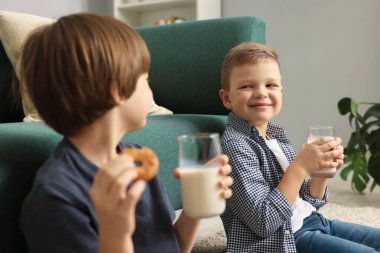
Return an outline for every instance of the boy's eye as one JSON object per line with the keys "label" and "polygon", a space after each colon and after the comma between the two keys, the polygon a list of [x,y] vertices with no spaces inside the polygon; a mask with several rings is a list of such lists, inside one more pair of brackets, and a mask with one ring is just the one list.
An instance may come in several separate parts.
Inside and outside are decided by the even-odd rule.
{"label": "boy's eye", "polygon": [[238,88],[242,89],[246,89],[250,87],[248,84],[246,85],[242,85]]}
{"label": "boy's eye", "polygon": [[280,87],[276,84],[267,84],[266,86],[269,88],[275,88]]}

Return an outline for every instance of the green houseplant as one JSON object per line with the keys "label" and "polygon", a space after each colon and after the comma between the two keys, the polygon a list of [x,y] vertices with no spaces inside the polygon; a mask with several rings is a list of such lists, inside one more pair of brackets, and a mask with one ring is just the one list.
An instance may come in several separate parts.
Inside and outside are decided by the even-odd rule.
{"label": "green houseplant", "polygon": [[[350,126],[354,129],[345,148],[345,166],[341,172],[340,175],[342,179],[347,180],[348,176],[352,174],[351,186],[353,190],[362,194],[370,182],[371,177],[374,179],[370,187],[371,193],[376,186],[376,185],[380,185],[380,103],[372,103],[364,102],[356,103],[352,98],[345,97],[338,102],[338,108],[341,115],[345,115],[348,114]],[[363,105],[366,109],[364,113],[359,113],[359,107],[363,110]]]}

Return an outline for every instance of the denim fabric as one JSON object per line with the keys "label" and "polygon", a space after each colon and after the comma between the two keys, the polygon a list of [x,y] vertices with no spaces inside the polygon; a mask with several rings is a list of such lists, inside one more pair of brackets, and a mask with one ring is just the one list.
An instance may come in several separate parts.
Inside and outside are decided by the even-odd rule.
{"label": "denim fabric", "polygon": [[335,220],[330,221],[317,212],[312,212],[314,213],[305,219],[302,228],[294,234],[296,244],[297,252],[308,253],[374,253],[380,251],[380,230],[378,229],[366,226]]}

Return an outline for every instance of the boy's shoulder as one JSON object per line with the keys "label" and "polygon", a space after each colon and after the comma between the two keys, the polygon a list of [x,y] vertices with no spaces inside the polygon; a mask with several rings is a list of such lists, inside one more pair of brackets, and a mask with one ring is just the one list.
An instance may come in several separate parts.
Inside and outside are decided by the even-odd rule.
{"label": "boy's shoulder", "polygon": [[53,150],[45,163],[38,170],[35,178],[32,191],[43,186],[44,189],[50,191],[59,191],[72,192],[74,195],[78,191],[83,191],[90,186],[92,180],[97,170],[97,166],[85,158],[65,137]]}
{"label": "boy's shoulder", "polygon": [[258,149],[260,145],[257,141],[257,139],[252,137],[252,135],[250,135],[245,132],[230,125],[227,125],[226,128],[221,137],[221,143],[223,151],[227,153],[234,152],[239,152],[243,150],[247,150],[254,151]]}
{"label": "boy's shoulder", "polygon": [[229,141],[234,140],[243,140],[249,137],[244,133],[238,130],[232,126],[231,125],[227,125],[226,128],[223,133],[221,137],[222,144]]}
{"label": "boy's shoulder", "polygon": [[225,132],[224,130],[222,137],[222,142],[224,142],[228,141],[232,139],[239,139],[243,140],[252,135],[252,130],[253,130],[251,125],[238,117],[237,115],[232,112],[228,114],[227,121]]}
{"label": "boy's shoulder", "polygon": [[[90,161],[84,157],[81,153],[67,138],[63,138],[53,150],[47,161],[42,166],[38,171],[35,180],[35,184],[56,185],[64,185],[73,183],[77,185],[82,183],[86,185],[91,184],[93,177],[99,168]],[[127,142],[120,142],[117,148],[120,151],[127,148],[142,148],[139,145]]]}

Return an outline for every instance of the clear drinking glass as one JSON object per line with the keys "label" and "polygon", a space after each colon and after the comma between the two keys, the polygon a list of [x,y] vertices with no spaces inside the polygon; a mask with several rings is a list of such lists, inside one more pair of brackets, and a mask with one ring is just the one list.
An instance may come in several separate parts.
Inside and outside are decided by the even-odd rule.
{"label": "clear drinking glass", "polygon": [[[335,131],[334,127],[330,126],[313,126],[308,128],[308,135],[307,142],[310,143],[315,141],[321,138],[330,136],[335,137]],[[327,168],[329,169],[324,169],[317,171],[313,172],[310,176],[312,177],[319,178],[333,178],[336,174],[336,168]]]}
{"label": "clear drinking glass", "polygon": [[218,133],[197,133],[193,134],[183,135],[178,137],[179,149],[179,164],[180,180],[182,196],[183,209],[191,218],[204,218],[219,215],[225,210],[225,201],[221,196],[221,189],[217,186],[222,177],[219,172],[221,165],[219,161],[215,157],[221,154],[220,138]]}

